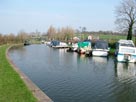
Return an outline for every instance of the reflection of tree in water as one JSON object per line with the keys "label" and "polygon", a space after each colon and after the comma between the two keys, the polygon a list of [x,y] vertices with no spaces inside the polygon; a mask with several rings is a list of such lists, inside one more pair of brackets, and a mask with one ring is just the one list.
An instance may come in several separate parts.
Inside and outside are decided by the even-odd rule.
{"label": "reflection of tree in water", "polygon": [[24,45],[20,46],[22,45],[18,46],[15,46],[10,49],[10,52],[12,52],[16,51],[22,54],[23,56],[26,52],[26,48],[24,47],[22,46]]}

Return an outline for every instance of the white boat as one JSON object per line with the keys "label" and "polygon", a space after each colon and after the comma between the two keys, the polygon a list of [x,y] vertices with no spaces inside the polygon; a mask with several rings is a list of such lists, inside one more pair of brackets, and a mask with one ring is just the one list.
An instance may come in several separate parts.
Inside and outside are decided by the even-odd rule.
{"label": "white boat", "polygon": [[78,47],[78,45],[79,44],[76,43],[72,44],[72,49],[73,51],[77,51]]}
{"label": "white boat", "polygon": [[48,46],[51,46],[51,42],[49,41],[44,43]]}
{"label": "white boat", "polygon": [[55,47],[66,48],[68,47],[67,43],[63,42],[59,42],[61,43],[57,46]]}
{"label": "white boat", "polygon": [[65,42],[61,42],[56,40],[52,40],[54,41],[51,41],[50,46],[54,48],[68,48],[68,46]]}
{"label": "white boat", "polygon": [[66,51],[75,52],[76,52],[78,48],[78,44],[77,43],[73,43],[68,47],[70,48]]}
{"label": "white boat", "polygon": [[96,40],[94,47],[92,51],[92,55],[95,56],[100,56],[104,57],[108,56],[109,50],[108,43],[107,42],[102,40],[98,40],[97,42]]}
{"label": "white boat", "polygon": [[136,62],[136,48],[132,40],[119,40],[116,45],[116,49],[115,54],[117,58],[117,61],[122,62]]}

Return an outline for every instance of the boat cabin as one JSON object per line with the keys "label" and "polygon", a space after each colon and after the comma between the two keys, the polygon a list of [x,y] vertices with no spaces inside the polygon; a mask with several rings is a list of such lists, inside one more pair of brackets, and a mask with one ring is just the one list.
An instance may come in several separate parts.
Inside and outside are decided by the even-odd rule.
{"label": "boat cabin", "polygon": [[122,40],[122,39],[118,41],[116,45],[115,57],[116,56],[117,57],[117,61],[124,62],[136,62],[136,48],[132,40]]}

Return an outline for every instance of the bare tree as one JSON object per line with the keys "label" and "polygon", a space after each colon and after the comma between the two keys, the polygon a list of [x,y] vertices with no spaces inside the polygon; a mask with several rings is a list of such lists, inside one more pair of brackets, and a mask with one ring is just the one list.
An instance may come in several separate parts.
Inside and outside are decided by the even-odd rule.
{"label": "bare tree", "polygon": [[136,21],[136,0],[122,0],[121,4],[116,9],[117,18],[115,23],[118,24],[119,28],[123,31],[127,31],[127,39],[130,40],[132,39],[133,28],[134,28]]}
{"label": "bare tree", "polygon": [[85,27],[83,27],[82,30],[82,32],[86,32],[87,28]]}
{"label": "bare tree", "polygon": [[53,38],[56,34],[57,32],[55,27],[51,26],[50,26],[47,32],[47,34],[49,37],[49,38],[53,39]]}
{"label": "bare tree", "polygon": [[22,44],[26,39],[28,39],[29,38],[28,34],[24,31],[22,30],[18,33],[17,38]]}
{"label": "bare tree", "polygon": [[73,28],[66,26],[68,27],[63,27],[59,30],[61,31],[58,31],[59,36],[60,34],[60,39],[62,40],[66,40],[66,41],[71,39],[74,35],[75,31]]}

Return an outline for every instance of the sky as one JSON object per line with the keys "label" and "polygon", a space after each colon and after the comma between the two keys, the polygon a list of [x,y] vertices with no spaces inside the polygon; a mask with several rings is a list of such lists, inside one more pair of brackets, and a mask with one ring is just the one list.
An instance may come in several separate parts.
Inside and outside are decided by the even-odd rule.
{"label": "sky", "polygon": [[40,32],[47,32],[48,28],[52,25],[56,28],[60,28],[69,26],[75,29],[79,29],[81,27],[86,27],[87,31],[115,31],[116,26],[115,23],[114,23],[116,19],[115,8],[120,4],[120,0],[0,0],[0,33],[5,34],[14,33],[16,34],[21,31],[30,32],[34,32],[37,30]]}

